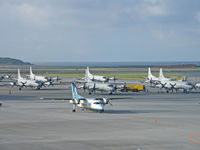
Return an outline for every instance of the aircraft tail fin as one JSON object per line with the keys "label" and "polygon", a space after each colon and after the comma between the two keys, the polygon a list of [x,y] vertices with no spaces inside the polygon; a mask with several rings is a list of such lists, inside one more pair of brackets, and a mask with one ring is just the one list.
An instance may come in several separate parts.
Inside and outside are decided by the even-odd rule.
{"label": "aircraft tail fin", "polygon": [[83,96],[80,96],[77,92],[76,86],[74,82],[71,84],[72,92],[72,97],[73,99],[77,99]]}
{"label": "aircraft tail fin", "polygon": [[18,80],[22,79],[20,72],[20,69],[18,67]]}
{"label": "aircraft tail fin", "polygon": [[163,74],[162,68],[160,68],[159,77],[160,81],[161,80],[165,78]]}
{"label": "aircraft tail fin", "polygon": [[152,76],[151,70],[149,66],[148,71],[148,78],[150,79]]}
{"label": "aircraft tail fin", "polygon": [[30,76],[33,76],[34,75],[32,71],[32,66],[30,66]]}
{"label": "aircraft tail fin", "polygon": [[88,82],[89,78],[89,67],[87,67],[87,69],[85,71],[85,82]]}

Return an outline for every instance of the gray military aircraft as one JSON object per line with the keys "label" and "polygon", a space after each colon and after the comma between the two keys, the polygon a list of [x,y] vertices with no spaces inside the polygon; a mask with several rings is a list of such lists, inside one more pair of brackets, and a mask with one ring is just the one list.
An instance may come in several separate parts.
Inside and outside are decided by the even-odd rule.
{"label": "gray military aircraft", "polygon": [[17,81],[13,82],[10,83],[10,85],[19,87],[19,91],[20,90],[24,87],[30,87],[34,88],[38,90],[42,87],[42,83],[40,81],[27,79],[26,78],[22,78],[20,73],[20,69],[18,67],[18,76]]}

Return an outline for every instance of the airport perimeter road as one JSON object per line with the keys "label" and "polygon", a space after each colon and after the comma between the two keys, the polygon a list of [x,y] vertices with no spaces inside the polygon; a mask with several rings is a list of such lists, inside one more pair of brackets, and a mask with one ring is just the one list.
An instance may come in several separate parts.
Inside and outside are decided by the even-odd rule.
{"label": "airport perimeter road", "polygon": [[87,111],[79,111],[75,113],[71,112],[72,106],[65,101],[38,100],[43,96],[56,97],[71,96],[71,90],[59,89],[53,90],[49,88],[38,91],[27,89],[20,91],[13,89],[11,95],[8,94],[8,88],[0,87],[0,101],[3,105],[0,109],[0,150],[87,150],[136,150],[140,149],[145,150],[199,150],[200,146],[200,102],[200,93],[182,94],[161,94],[139,95],[129,94],[127,99],[112,101],[113,106],[107,106],[104,114]]}

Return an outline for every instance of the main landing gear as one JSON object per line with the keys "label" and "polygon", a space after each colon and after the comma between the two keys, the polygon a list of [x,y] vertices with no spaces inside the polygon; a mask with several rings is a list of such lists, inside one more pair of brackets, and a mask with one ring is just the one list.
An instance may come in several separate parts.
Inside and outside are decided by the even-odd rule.
{"label": "main landing gear", "polygon": [[72,112],[76,112],[76,108],[77,108],[76,104],[73,104],[73,107]]}

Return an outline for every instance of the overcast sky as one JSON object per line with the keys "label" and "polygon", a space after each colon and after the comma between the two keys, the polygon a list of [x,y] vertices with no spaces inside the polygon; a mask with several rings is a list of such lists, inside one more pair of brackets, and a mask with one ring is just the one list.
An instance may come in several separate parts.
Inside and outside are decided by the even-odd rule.
{"label": "overcast sky", "polygon": [[199,61],[200,55],[200,0],[31,0],[0,0],[0,51],[2,57],[9,57],[18,58],[23,60],[32,62],[59,61]]}

